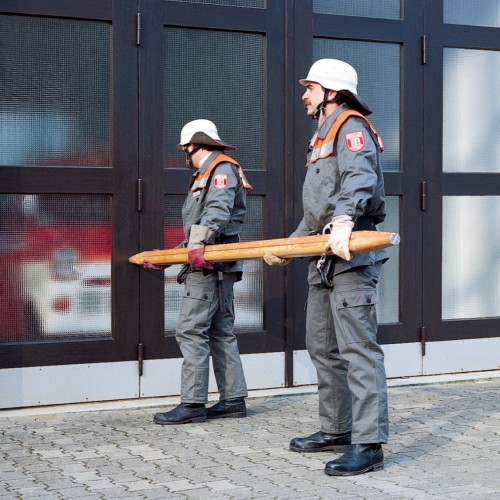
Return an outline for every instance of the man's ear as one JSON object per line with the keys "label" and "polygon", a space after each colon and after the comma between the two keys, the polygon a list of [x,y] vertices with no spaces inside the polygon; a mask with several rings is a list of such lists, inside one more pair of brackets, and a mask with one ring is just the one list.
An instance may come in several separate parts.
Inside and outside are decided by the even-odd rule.
{"label": "man's ear", "polygon": [[337,95],[337,91],[329,89],[328,92],[328,100],[332,100],[335,99],[336,95]]}

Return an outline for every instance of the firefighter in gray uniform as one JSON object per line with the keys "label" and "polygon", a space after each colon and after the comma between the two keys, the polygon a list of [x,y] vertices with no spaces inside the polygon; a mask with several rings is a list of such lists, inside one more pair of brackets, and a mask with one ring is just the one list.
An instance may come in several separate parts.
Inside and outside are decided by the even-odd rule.
{"label": "firefighter in gray uniform", "polygon": [[[310,259],[308,275],[309,288],[306,319],[306,346],[317,371],[319,402],[320,431],[309,436],[292,439],[289,449],[299,452],[317,452],[326,451],[345,452],[341,457],[326,464],[325,472],[329,475],[353,475],[383,468],[382,444],[388,440],[387,391],[383,352],[377,341],[377,321],[376,317],[377,287],[382,264],[389,258],[385,250],[350,255],[349,240],[352,230],[376,230],[375,226],[385,219],[385,200],[380,154],[383,149],[382,141],[366,116],[371,113],[366,104],[357,94],[357,74],[354,68],[345,62],[333,59],[321,59],[312,65],[307,77],[299,82],[307,88],[302,98],[309,116],[319,119],[318,128],[310,143],[303,192],[304,217],[291,237],[304,236],[321,232],[330,234],[326,249],[336,254],[331,258]],[[284,265],[289,262],[270,253],[263,258],[269,265]]]}
{"label": "firefighter in gray uniform", "polygon": [[[201,118],[188,123],[183,127],[178,148],[185,152],[187,164],[195,170],[191,180],[188,194],[182,209],[183,227],[186,239],[180,246],[187,246],[189,263],[179,274],[178,280],[185,281],[183,300],[176,330],[176,338],[183,355],[181,379],[181,403],[171,411],[155,414],[154,421],[159,424],[180,424],[204,421],[209,418],[245,417],[247,389],[236,337],[233,332],[234,320],[233,285],[242,277],[242,262],[208,263],[204,258],[204,247],[208,244],[221,244],[239,241],[239,237],[245,217],[247,190],[251,189],[239,164],[222,151],[236,149],[220,139],[215,123]],[[214,373],[220,396],[219,402],[207,409],[210,355],[213,363]]]}

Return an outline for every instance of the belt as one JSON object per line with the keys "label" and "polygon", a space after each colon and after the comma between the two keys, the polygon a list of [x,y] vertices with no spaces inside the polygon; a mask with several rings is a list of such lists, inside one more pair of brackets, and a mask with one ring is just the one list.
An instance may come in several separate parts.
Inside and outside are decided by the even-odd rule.
{"label": "belt", "polygon": [[[353,231],[362,231],[360,230],[377,231],[376,226],[375,219],[370,216],[360,216],[356,221],[353,228]],[[318,227],[318,228],[310,231],[309,235],[314,235],[323,234],[323,227]]]}
{"label": "belt", "polygon": [[354,225],[353,231],[359,231],[363,230],[368,231],[376,231],[376,227],[375,220],[373,217],[369,216],[360,216],[356,221]]}
{"label": "belt", "polygon": [[226,235],[222,234],[218,236],[214,239],[214,244],[220,244],[237,243],[241,240],[239,234],[233,235]]}

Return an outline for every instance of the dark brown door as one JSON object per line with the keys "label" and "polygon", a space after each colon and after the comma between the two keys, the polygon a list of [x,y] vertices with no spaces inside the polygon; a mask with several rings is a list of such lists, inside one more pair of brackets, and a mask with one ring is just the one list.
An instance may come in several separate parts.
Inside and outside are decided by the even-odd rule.
{"label": "dark brown door", "polygon": [[[190,120],[208,118],[215,122],[222,138],[237,147],[233,155],[242,165],[254,189],[247,200],[248,208],[242,239],[249,241],[284,236],[285,192],[287,182],[283,175],[284,155],[284,45],[284,7],[282,3],[251,0],[244,2],[225,2],[224,7],[207,2],[197,3],[155,0],[140,3],[143,34],[140,53],[140,87],[149,89],[141,98],[140,125],[140,174],[144,187],[144,206],[140,216],[141,248],[172,248],[184,239],[181,224],[181,208],[188,189],[191,172],[185,166],[184,155],[176,149],[182,126]],[[245,263],[243,281],[235,285],[236,329],[241,354],[283,352],[285,335],[284,275],[264,268],[260,260]],[[163,273],[152,271],[141,271],[141,341],[143,345],[146,372],[141,383],[141,394],[153,395],[163,390],[150,387],[148,383],[148,361],[181,357],[175,338],[175,325],[180,307],[183,287],[175,282],[180,266],[174,266]],[[283,385],[284,369],[277,367],[279,385]]]}
{"label": "dark brown door", "polygon": [[18,2],[6,0],[0,7],[0,140],[1,300],[2,304],[0,368],[128,361],[136,359],[139,340],[139,272],[126,261],[138,248],[137,180],[138,176],[138,95],[136,31],[136,2],[129,0],[117,2],[102,0],[55,2],[49,0]]}
{"label": "dark brown door", "polygon": [[[500,28],[497,2],[483,2],[480,9],[470,10],[468,5],[447,0],[426,5],[425,22],[428,55],[424,70],[425,105],[424,166],[423,179],[427,185],[427,205],[424,214],[423,238],[424,294],[423,324],[425,328],[427,344],[424,373],[436,373],[440,360],[446,360],[447,372],[498,368],[497,341],[500,322],[498,244],[498,215],[500,211],[500,182],[498,126],[498,99],[500,64]],[[454,351],[449,345],[457,345]]]}
{"label": "dark brown door", "polygon": [[[349,62],[357,69],[359,81],[358,91],[370,104],[374,112],[372,121],[384,140],[385,150],[382,156],[387,199],[388,217],[381,229],[401,233],[402,245],[390,250],[391,258],[384,268],[380,290],[381,297],[379,311],[380,328],[379,337],[382,343],[419,342],[422,304],[422,239],[422,214],[420,209],[419,186],[422,175],[422,129],[423,107],[421,50],[420,46],[423,21],[421,2],[408,2],[403,15],[399,2],[387,2],[385,7],[378,4],[376,9],[367,7],[366,1],[357,6],[336,5],[332,2],[314,2],[314,8],[307,2],[295,2],[293,50],[295,65],[294,82],[305,77],[312,61],[322,58],[337,58]],[[293,92],[295,135],[293,164],[296,172],[297,186],[301,184],[299,179],[304,177],[304,148],[312,133],[313,125],[304,113],[301,103],[302,87],[297,84]],[[295,327],[292,331],[298,333],[293,342],[297,349],[304,348],[303,327],[303,315],[297,305],[305,301],[305,289],[299,299],[298,294],[289,297],[291,314]],[[304,289],[299,284],[304,278],[304,270],[302,265],[290,278],[297,286],[291,289]],[[300,217],[301,205],[296,202],[295,221]],[[300,192],[298,187],[294,198],[299,200]]]}

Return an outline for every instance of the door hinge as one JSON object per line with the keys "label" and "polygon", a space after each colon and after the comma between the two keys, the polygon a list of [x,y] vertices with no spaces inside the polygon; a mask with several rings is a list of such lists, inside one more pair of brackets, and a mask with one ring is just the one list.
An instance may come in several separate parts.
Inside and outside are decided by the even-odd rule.
{"label": "door hinge", "polygon": [[144,356],[144,346],[141,342],[138,345],[138,374],[140,378],[143,374]]}
{"label": "door hinge", "polygon": [[136,14],[136,46],[140,46],[141,44],[141,36],[142,32],[141,21],[141,14],[142,13],[138,12]]}
{"label": "door hinge", "polygon": [[427,207],[427,182],[423,181],[422,180],[420,187],[420,191],[421,209],[422,211],[426,211]]}
{"label": "door hinge", "polygon": [[423,35],[421,38],[421,64],[425,65],[426,63],[427,65],[427,35]]}
{"label": "door hinge", "polygon": [[421,326],[420,329],[420,334],[421,352],[422,356],[425,356],[426,354],[426,328],[425,326]]}
{"label": "door hinge", "polygon": [[137,179],[137,211],[140,212],[142,211],[143,203],[143,182],[141,178]]}

